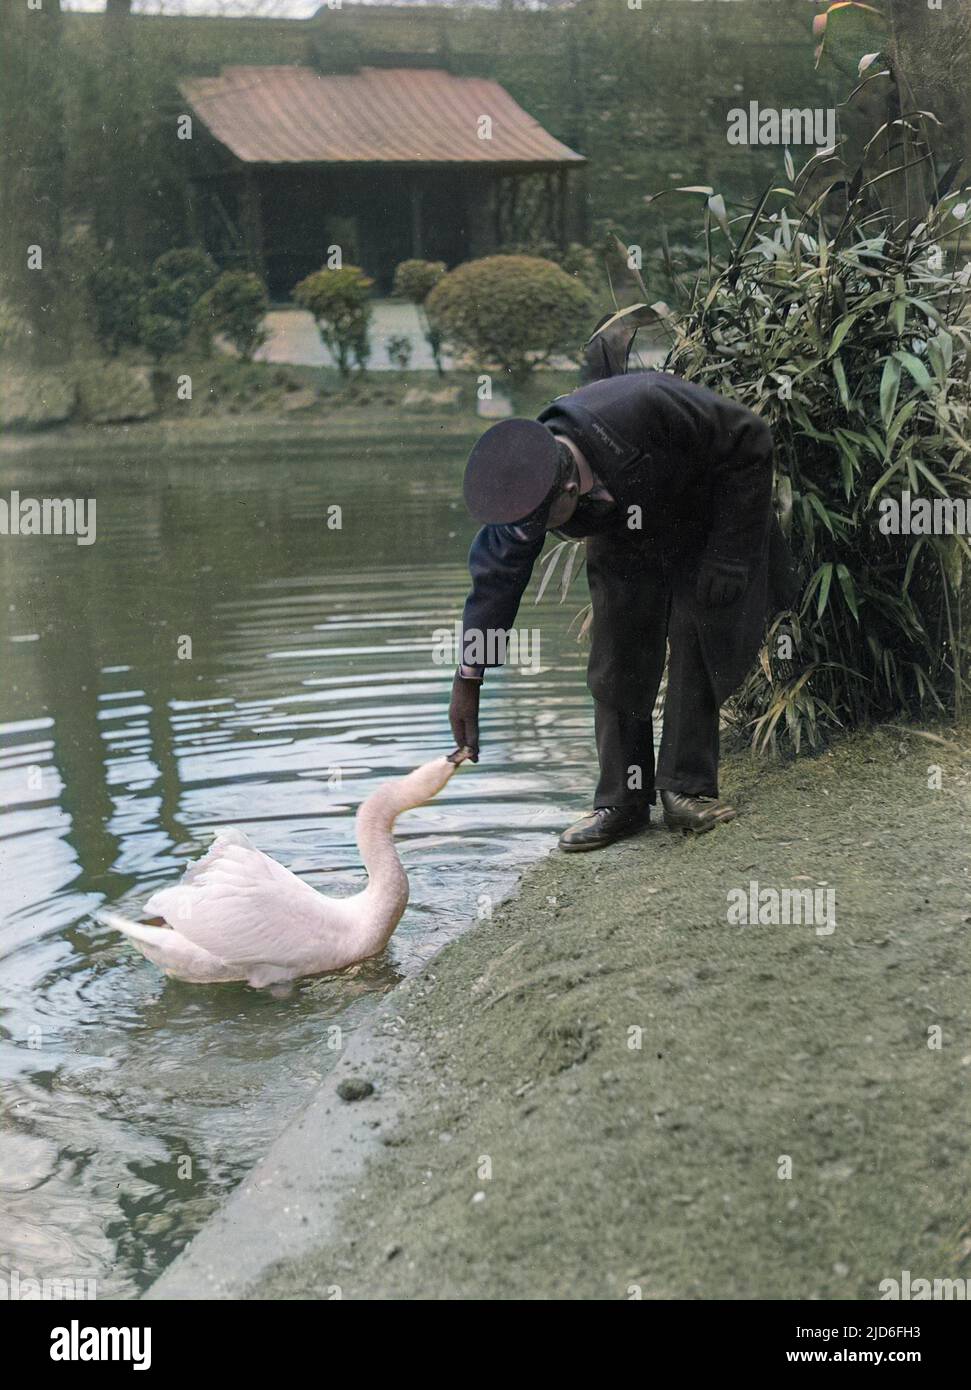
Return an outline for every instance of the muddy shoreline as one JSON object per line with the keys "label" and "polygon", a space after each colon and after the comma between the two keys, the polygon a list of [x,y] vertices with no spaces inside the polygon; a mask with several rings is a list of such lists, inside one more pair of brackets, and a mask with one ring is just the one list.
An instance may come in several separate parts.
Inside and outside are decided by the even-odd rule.
{"label": "muddy shoreline", "polygon": [[[593,856],[552,855],[527,872],[517,894],[449,947],[404,992],[390,995],[373,1027],[373,1046],[341,1063],[375,1089],[353,1104],[326,1097],[345,1137],[335,1152],[318,1123],[313,1149],[287,1175],[287,1203],[306,1201],[308,1235],[228,1296],[375,1299],[643,1298],[872,1299],[904,1269],[932,1279],[971,1275],[966,1128],[971,1112],[971,889],[967,835],[971,782],[971,731],[942,728],[929,738],[889,728],[847,739],[817,759],[770,766],[743,753],[726,761],[725,786],[743,813],[733,825],[695,841],[658,829]],[[806,925],[736,925],[727,920],[728,893],[752,884],[835,889],[836,925],[828,934]],[[182,1261],[182,1296],[192,1296],[193,1247]],[[348,1133],[368,1139],[359,1161],[348,1162]]]}

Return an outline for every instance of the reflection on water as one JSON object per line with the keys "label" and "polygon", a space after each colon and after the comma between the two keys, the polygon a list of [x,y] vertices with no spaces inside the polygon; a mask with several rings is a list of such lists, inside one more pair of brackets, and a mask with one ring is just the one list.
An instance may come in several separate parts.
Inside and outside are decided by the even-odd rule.
{"label": "reflection on water", "polygon": [[[337,976],[302,981],[284,998],[240,986],[200,987],[170,982],[90,913],[105,901],[134,911],[150,892],[173,879],[221,824],[242,824],[261,848],[331,895],[355,892],[364,882],[353,836],[353,811],[378,781],[450,748],[445,710],[451,673],[432,660],[432,633],[460,615],[471,526],[460,505],[461,449],[328,452],[309,442],[285,449],[122,448],[80,461],[48,450],[0,468],[2,495],[97,497],[98,542],[81,548],[71,538],[0,537],[3,582],[0,798],[4,808],[0,853],[0,1275],[16,1267],[23,1277],[97,1277],[100,1295],[136,1293],[174,1256],[307,1096],[334,1059],[335,1026],[346,1040],[377,994],[420,966],[475,917],[483,894],[495,899],[589,795],[593,777],[592,737],[580,652],[567,626],[580,601],[522,609],[529,627],[542,616],[542,669],[530,675],[507,671],[492,682],[484,702],[485,761],[461,770],[439,800],[399,821],[399,841],[412,884],[412,902],[384,957]],[[327,526],[332,506],[341,507],[341,529]]]}

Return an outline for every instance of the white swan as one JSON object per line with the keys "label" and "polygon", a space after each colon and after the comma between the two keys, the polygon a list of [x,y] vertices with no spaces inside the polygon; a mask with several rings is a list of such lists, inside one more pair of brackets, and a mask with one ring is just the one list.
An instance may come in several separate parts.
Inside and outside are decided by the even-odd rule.
{"label": "white swan", "polygon": [[98,912],[102,922],[126,934],[144,955],[170,976],[191,983],[246,981],[256,988],[339,969],[380,953],[394,931],[408,902],[409,883],[393,842],[393,825],[398,815],[431,799],[444,787],[469,750],[462,749],[422,765],[408,775],[382,784],[361,804],[356,817],[356,839],[370,880],[363,891],[344,899],[329,899],[259,850],[237,829],[221,830],[205,855],[187,869],[178,885],[158,891],[145,903],[144,912],[165,925],[131,921],[113,911]]}

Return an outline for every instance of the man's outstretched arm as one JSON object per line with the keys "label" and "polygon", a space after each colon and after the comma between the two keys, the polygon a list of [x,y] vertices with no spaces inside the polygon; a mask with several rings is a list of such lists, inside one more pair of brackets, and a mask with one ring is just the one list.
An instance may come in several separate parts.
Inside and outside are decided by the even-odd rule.
{"label": "man's outstretched arm", "polygon": [[475,536],[469,555],[469,569],[473,584],[465,605],[462,627],[463,634],[459,668],[454,679],[449,714],[452,732],[458,747],[470,747],[476,761],[479,749],[478,713],[480,689],[485,667],[502,664],[506,635],[515,622],[522,597],[529,582],[534,564],[545,544],[545,532],[527,537],[518,527],[505,525],[484,526]]}

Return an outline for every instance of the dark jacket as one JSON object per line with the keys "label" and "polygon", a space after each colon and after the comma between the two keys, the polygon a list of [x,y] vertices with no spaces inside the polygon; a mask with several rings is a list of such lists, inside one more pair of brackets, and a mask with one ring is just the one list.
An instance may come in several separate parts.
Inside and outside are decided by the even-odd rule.
{"label": "dark jacket", "polygon": [[[639,678],[634,621],[610,595],[611,576],[616,574],[617,597],[639,563],[651,563],[660,552],[676,557],[679,573],[692,581],[678,585],[679,601],[693,605],[693,576],[703,560],[744,566],[748,582],[743,598],[726,609],[694,610],[713,684],[722,700],[738,685],[755,659],[768,611],[777,611],[793,599],[793,577],[786,548],[772,511],[771,433],[759,416],[703,387],[662,372],[630,373],[595,381],[553,401],[537,418],[573,438],[618,504],[616,519],[588,541],[588,566],[594,600],[594,627],[601,623],[587,678],[595,697],[634,710]],[[468,562],[473,583],[464,611],[463,628],[482,632],[511,628],[545,536],[527,538],[513,526],[485,526],[475,537]],[[783,547],[782,564],[770,564],[770,551]]]}

